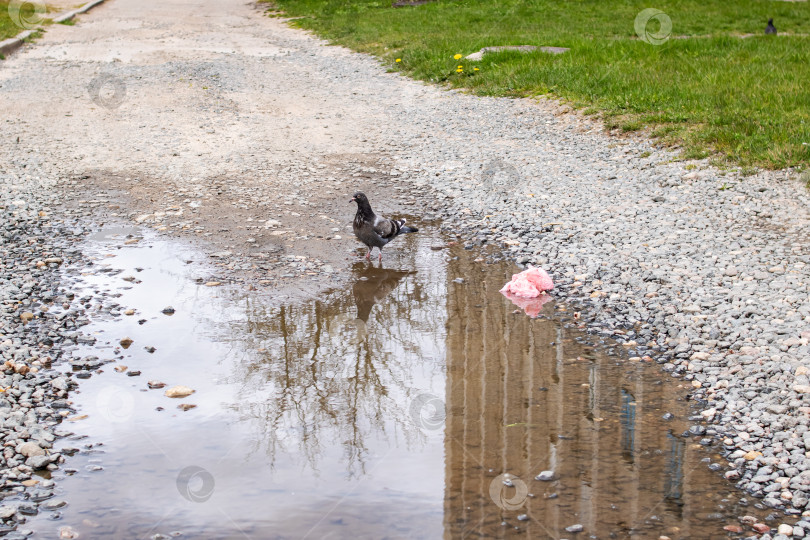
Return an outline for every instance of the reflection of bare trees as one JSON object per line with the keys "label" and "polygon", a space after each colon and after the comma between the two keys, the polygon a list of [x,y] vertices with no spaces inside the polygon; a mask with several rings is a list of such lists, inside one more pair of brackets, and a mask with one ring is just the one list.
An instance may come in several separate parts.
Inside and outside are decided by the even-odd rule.
{"label": "reflection of bare trees", "polygon": [[350,291],[333,291],[317,302],[271,307],[250,296],[238,300],[247,317],[243,320],[228,323],[232,339],[245,342],[256,354],[246,354],[234,377],[242,386],[238,403],[231,405],[242,421],[249,422],[256,431],[256,449],[264,448],[272,461],[278,452],[297,453],[314,469],[324,452],[339,445],[343,448],[347,471],[350,475],[363,475],[370,440],[403,437],[407,444],[417,444],[421,435],[409,414],[409,401],[427,388],[430,378],[443,378],[443,362],[434,362],[427,377],[413,367],[440,356],[435,349],[444,345],[444,294],[438,294],[431,282],[436,269],[414,270],[393,270],[363,264],[354,267],[355,281]]}

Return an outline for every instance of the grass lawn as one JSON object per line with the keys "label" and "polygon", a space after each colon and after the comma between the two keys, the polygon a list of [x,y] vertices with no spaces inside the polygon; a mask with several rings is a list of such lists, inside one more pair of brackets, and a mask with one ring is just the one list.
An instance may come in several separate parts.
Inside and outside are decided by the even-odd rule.
{"label": "grass lawn", "polygon": [[0,41],[14,36],[22,31],[22,29],[14,24],[11,19],[8,12],[8,2],[0,1]]}
{"label": "grass lawn", "polygon": [[[268,3],[297,19],[290,24],[314,31],[334,43],[379,56],[394,69],[415,78],[467,89],[479,95],[526,96],[553,94],[590,113],[602,115],[609,127],[632,131],[645,128],[665,142],[680,146],[686,159],[711,156],[720,164],[777,168],[810,165],[810,3],[767,0],[662,0],[650,1],[557,0],[440,0],[413,7],[392,8],[390,0],[276,0]],[[455,60],[455,54],[467,55],[483,47],[498,45],[529,45],[569,47],[566,54],[504,52],[486,55],[482,61]],[[665,13],[642,26],[642,34],[657,45],[638,38],[635,28],[636,16],[644,9],[653,7]],[[763,35],[767,20],[773,16],[779,36]]]}
{"label": "grass lawn", "polygon": [[[5,0],[0,0],[0,41],[13,37],[27,29],[18,25],[12,17],[12,13],[9,12],[9,2]],[[17,4],[12,9],[14,17],[17,17],[17,21],[24,23],[27,22],[33,22],[35,27],[50,24],[50,20],[43,20],[41,16],[45,13],[37,13],[33,3],[24,1],[22,4]],[[39,2],[38,6],[44,6],[43,2]],[[16,6],[20,6],[18,12]],[[45,8],[46,12],[51,10]]]}

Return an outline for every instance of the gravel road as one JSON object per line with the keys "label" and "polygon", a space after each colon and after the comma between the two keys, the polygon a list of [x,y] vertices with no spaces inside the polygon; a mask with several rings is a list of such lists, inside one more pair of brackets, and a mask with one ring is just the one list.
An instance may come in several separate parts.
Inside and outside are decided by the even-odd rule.
{"label": "gravel road", "polygon": [[[211,255],[223,279],[284,292],[303,290],[310,294],[342,282],[357,247],[350,231],[350,194],[361,188],[382,212],[404,212],[425,220],[442,216],[444,228],[474,249],[546,267],[558,283],[556,294],[580,306],[591,330],[622,341],[632,361],[656,361],[673,376],[689,381],[703,411],[689,436],[721,439],[730,464],[725,475],[775,508],[810,515],[810,300],[810,196],[788,170],[745,177],[698,162],[676,161],[676,155],[645,140],[606,134],[600,124],[552,101],[480,98],[407,80],[371,58],[328,45],[243,2],[227,0],[168,1],[114,0],[79,18],[75,26],[52,26],[44,37],[0,64],[0,101],[3,111],[0,153],[4,221],[0,283],[3,303],[0,349],[4,359],[33,366],[40,353],[23,345],[28,335],[19,317],[29,306],[38,318],[45,289],[60,303],[57,262],[36,264],[56,256],[76,229],[59,214],[132,221],[196,241]],[[35,401],[19,411],[42,409],[66,389],[45,372],[12,375],[9,367],[5,383]],[[18,447],[6,445],[4,483],[14,490],[29,472]],[[27,415],[20,422],[4,419],[6,441],[25,428]],[[37,234],[40,210],[48,216],[52,227]],[[299,275],[316,274],[302,289]]]}

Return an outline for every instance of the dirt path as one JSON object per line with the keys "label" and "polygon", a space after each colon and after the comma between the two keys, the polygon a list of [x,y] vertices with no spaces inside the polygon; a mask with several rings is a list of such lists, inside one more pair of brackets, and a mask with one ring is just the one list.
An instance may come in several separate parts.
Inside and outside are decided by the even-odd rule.
{"label": "dirt path", "polygon": [[[20,156],[38,155],[38,173],[55,175],[77,192],[74,203],[111,218],[123,217],[163,230],[202,239],[229,278],[279,285],[309,271],[314,291],[339,279],[337,269],[355,257],[356,243],[348,227],[355,207],[348,201],[354,190],[364,189],[380,210],[407,211],[407,197],[398,198],[390,185],[391,160],[385,155],[387,118],[372,87],[357,89],[356,78],[344,76],[345,67],[325,73],[313,66],[312,54],[321,62],[352,55],[287,28],[281,21],[263,16],[257,7],[242,1],[203,0],[199,2],[114,0],[81,17],[75,26],[55,25],[40,39],[0,65],[0,89],[4,122],[1,138],[8,169],[25,166]],[[380,72],[378,80],[396,77]]]}

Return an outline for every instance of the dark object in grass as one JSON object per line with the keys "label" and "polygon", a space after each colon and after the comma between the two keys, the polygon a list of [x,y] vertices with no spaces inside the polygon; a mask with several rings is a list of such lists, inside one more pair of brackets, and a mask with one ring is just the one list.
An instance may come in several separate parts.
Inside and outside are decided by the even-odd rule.
{"label": "dark object in grass", "polygon": [[766,27],[765,32],[766,35],[775,35],[777,34],[777,30],[775,26],[773,24],[773,20],[774,19],[770,18]]}
{"label": "dark object in grass", "polygon": [[392,7],[396,8],[403,7],[410,7],[422,5],[426,4],[435,0],[397,0],[392,3]]}

